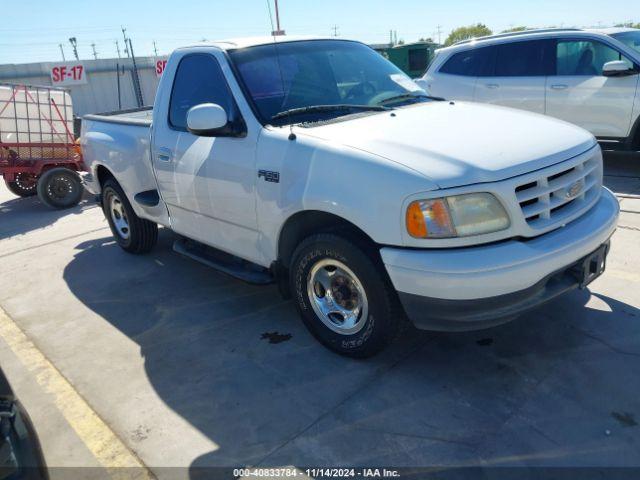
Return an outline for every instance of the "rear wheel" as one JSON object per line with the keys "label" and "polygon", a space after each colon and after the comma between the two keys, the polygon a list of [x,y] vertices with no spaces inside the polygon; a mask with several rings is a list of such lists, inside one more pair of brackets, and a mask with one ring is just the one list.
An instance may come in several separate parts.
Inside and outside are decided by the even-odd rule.
{"label": "rear wheel", "polygon": [[102,206],[113,235],[120,247],[131,253],[140,254],[149,252],[156,245],[158,234],[158,228],[156,223],[137,217],[126,196],[117,182],[109,178],[103,185],[102,194]]}
{"label": "rear wheel", "polygon": [[29,197],[37,194],[37,185],[38,177],[33,174],[25,172],[20,172],[15,175],[14,181],[7,181],[5,178],[5,183],[7,187],[12,193],[21,197]]}
{"label": "rear wheel", "polygon": [[52,208],[63,209],[72,207],[78,204],[82,197],[83,189],[79,175],[75,171],[62,167],[49,169],[42,175],[38,181],[37,188],[38,198],[44,203]]}
{"label": "rear wheel", "polygon": [[378,262],[363,249],[345,238],[332,234],[319,234],[306,239],[296,248],[291,266],[291,290],[304,323],[313,335],[327,347],[341,354],[354,357],[368,357],[378,352],[394,339],[403,317],[394,290]]}

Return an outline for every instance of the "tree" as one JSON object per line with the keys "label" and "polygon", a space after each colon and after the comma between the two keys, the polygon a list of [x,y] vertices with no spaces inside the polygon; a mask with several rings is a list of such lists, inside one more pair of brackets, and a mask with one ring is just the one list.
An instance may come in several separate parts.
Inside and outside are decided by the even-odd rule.
{"label": "tree", "polygon": [[479,23],[477,24],[468,26],[460,27],[452,31],[447,38],[445,42],[445,46],[449,46],[456,42],[473,38],[490,35],[493,33],[486,25]]}
{"label": "tree", "polygon": [[504,33],[519,32],[528,30],[528,27],[524,26],[516,26],[518,27],[513,27],[502,31],[501,33]]}
{"label": "tree", "polygon": [[640,29],[640,23],[626,22],[628,23],[623,23],[615,25],[616,27],[620,27],[635,28]]}

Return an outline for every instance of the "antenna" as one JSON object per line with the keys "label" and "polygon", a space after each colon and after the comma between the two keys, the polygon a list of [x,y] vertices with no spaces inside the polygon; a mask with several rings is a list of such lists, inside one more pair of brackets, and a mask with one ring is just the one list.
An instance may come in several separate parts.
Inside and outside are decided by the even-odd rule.
{"label": "antenna", "polygon": [[[270,2],[270,0],[266,0],[270,19],[275,54],[282,86],[283,94],[285,93],[284,75],[283,74],[282,69],[276,36],[278,33],[274,30],[273,19]],[[296,139],[296,135],[293,131],[293,126],[291,122],[290,115],[288,115],[289,124],[290,132],[288,139],[292,141]]]}

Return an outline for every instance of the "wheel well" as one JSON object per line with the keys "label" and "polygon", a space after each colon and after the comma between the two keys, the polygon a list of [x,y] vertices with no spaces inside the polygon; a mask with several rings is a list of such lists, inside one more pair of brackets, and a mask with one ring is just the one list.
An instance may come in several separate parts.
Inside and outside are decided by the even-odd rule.
{"label": "wheel well", "polygon": [[103,186],[105,181],[109,178],[115,178],[111,172],[105,167],[101,165],[100,164],[97,168],[97,175],[98,181],[101,187]]}
{"label": "wheel well", "polygon": [[313,234],[333,232],[342,234],[355,243],[364,248],[374,247],[366,250],[379,258],[379,254],[374,241],[363,231],[352,223],[336,215],[325,212],[312,210],[297,213],[291,216],[285,223],[281,231],[278,242],[278,261],[283,267],[288,268],[295,250],[299,243],[305,238]]}

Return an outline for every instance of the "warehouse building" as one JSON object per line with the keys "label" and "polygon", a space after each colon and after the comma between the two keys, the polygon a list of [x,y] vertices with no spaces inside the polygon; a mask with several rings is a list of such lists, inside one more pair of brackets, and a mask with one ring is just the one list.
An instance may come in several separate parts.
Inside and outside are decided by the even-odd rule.
{"label": "warehouse building", "polygon": [[131,58],[86,60],[70,62],[48,62],[24,64],[10,64],[0,65],[0,83],[57,86],[69,89],[73,101],[75,115],[81,116],[86,114],[134,108],[153,103],[156,90],[166,57],[135,57],[135,65]]}

